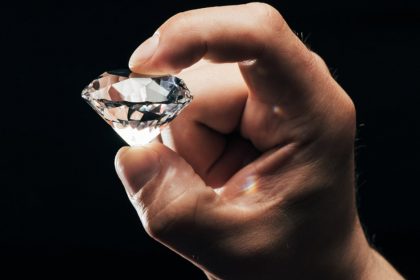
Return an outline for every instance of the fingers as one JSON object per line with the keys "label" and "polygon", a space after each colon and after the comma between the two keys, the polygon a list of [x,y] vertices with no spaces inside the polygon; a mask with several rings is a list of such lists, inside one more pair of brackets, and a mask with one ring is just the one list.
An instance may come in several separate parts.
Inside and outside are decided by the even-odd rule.
{"label": "fingers", "polygon": [[[167,21],[158,29],[158,33],[144,43],[135,51],[130,60],[130,68],[135,72],[151,74],[174,73],[193,64],[203,58],[218,62],[236,62],[247,61],[252,63],[244,64],[243,71],[247,72],[246,77],[254,93],[263,96],[272,95],[270,101],[279,99],[281,95],[281,90],[286,85],[290,85],[297,81],[301,84],[305,83],[305,78],[309,83],[313,77],[308,76],[309,66],[314,62],[313,55],[290,29],[282,17],[275,9],[268,5],[259,3],[252,3],[244,5],[207,8],[180,13]],[[263,88],[268,90],[260,90],[260,83],[268,84]],[[276,85],[273,90],[272,84]]]}
{"label": "fingers", "polygon": [[200,61],[201,67],[194,66],[180,73],[178,76],[184,80],[190,90],[194,95],[194,101],[184,110],[185,114],[181,114],[180,117],[184,117],[208,127],[217,132],[224,134],[230,133],[238,126],[248,95],[248,89],[244,82],[239,69],[237,65],[232,63],[218,64],[207,63],[203,65]]}
{"label": "fingers", "polygon": [[[242,135],[249,140],[261,151],[266,151],[279,145],[284,145],[292,141],[306,142],[311,137],[308,128],[312,131],[318,131],[324,121],[321,115],[327,116],[326,111],[332,110],[329,100],[335,100],[339,87],[326,70],[325,64],[304,45],[288,26],[280,14],[270,5],[258,3],[251,3],[246,5],[215,7],[189,11],[176,15],[163,24],[155,35],[137,49],[130,60],[130,68],[136,72],[150,74],[174,73],[193,64],[203,58],[216,62],[238,62],[242,76],[240,80],[247,88],[247,97],[241,118],[240,130]],[[212,84],[203,84],[203,88],[212,89]],[[307,125],[314,120],[318,120],[319,125]],[[220,79],[230,79],[229,74],[223,75]],[[201,122],[209,118],[208,115],[201,118]]]}
{"label": "fingers", "polygon": [[296,59],[289,56],[300,52],[300,41],[287,26],[280,14],[269,5],[257,3],[243,5],[206,8],[180,13],[171,18],[162,25],[155,34],[137,49],[130,60],[130,67],[137,72],[156,72],[161,73],[178,71],[191,65],[203,58],[218,62],[236,62],[269,57],[272,52],[285,58],[285,65]]}
{"label": "fingers", "polygon": [[168,148],[159,143],[153,143],[144,147],[128,148],[124,148],[120,150],[116,157],[115,163],[117,172],[124,186],[131,201],[136,209],[147,232],[153,237],[164,235],[168,228],[177,223],[183,224],[187,222],[192,225],[195,220],[195,214],[205,208],[213,207],[217,202],[216,195],[212,189],[207,187],[201,179],[187,163],[179,156]]}
{"label": "fingers", "polygon": [[[243,109],[248,95],[247,90],[236,64],[208,64],[201,67],[184,71],[179,76],[186,81],[190,90],[194,93],[194,100],[167,128],[162,131],[162,137],[163,143],[175,151],[185,159],[203,179],[207,185],[215,187],[223,185],[227,178],[235,171],[235,167],[241,166],[245,160],[244,157],[251,157],[246,153],[237,153],[236,158],[231,159],[236,161],[228,163],[223,155],[233,139],[227,139],[226,135],[232,133],[239,125]],[[220,163],[224,165],[226,173],[212,172],[221,169]]]}

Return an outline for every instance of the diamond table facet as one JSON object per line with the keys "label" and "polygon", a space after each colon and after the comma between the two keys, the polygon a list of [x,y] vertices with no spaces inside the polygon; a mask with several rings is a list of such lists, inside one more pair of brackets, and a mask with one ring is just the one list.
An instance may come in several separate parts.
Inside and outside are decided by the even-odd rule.
{"label": "diamond table facet", "polygon": [[143,145],[151,141],[160,134],[160,128],[171,121],[180,113],[182,109],[192,101],[192,96],[182,80],[174,76],[146,77],[133,73],[129,69],[110,71],[106,72],[90,83],[82,92],[82,96],[93,109],[131,146]]}

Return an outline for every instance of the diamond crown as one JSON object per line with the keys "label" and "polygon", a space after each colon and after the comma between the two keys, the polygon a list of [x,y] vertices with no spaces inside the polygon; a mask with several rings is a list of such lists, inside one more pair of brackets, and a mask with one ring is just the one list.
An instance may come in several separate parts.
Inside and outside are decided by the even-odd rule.
{"label": "diamond crown", "polygon": [[147,143],[160,134],[160,128],[171,121],[180,113],[182,109],[192,101],[192,96],[182,80],[174,76],[148,77],[133,73],[127,69],[105,72],[96,79],[91,82],[82,92],[82,96],[93,109],[130,145],[141,145]]}

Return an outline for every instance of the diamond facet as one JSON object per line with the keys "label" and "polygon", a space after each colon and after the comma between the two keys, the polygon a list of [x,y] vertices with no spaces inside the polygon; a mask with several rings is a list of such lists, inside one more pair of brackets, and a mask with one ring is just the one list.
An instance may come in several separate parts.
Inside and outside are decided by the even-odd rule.
{"label": "diamond facet", "polygon": [[192,97],[184,82],[180,79],[174,76],[146,77],[133,73],[127,69],[110,71],[106,72],[90,83],[82,92],[82,96],[93,109],[131,146],[143,145],[151,141],[160,134],[160,128],[171,121],[179,114],[182,109],[192,101]]}

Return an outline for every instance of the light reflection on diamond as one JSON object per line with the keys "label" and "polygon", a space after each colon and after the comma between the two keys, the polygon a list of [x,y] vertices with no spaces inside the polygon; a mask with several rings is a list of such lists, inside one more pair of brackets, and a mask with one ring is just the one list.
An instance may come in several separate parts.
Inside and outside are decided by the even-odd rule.
{"label": "light reflection on diamond", "polygon": [[158,128],[149,127],[142,129],[137,129],[137,127],[127,126],[114,126],[113,128],[117,133],[119,135],[131,146],[145,145],[151,141],[155,138],[160,134],[160,129]]}
{"label": "light reflection on diamond", "polygon": [[128,70],[118,70],[106,72],[90,83],[82,92],[82,96],[95,111],[131,146],[146,144],[160,134],[160,127],[166,124],[175,118],[185,106],[191,102],[192,98],[183,81],[176,77],[172,76],[152,77],[145,77],[132,73]]}

